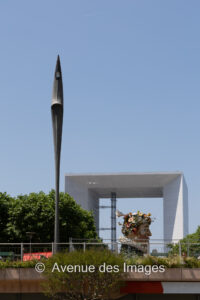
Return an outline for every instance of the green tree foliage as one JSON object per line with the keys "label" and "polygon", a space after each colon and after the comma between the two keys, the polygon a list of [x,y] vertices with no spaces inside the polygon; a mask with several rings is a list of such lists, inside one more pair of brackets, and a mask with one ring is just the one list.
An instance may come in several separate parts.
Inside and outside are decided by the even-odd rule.
{"label": "green tree foliage", "polygon": [[200,227],[199,225],[195,233],[191,234],[189,234],[184,238],[181,241],[180,239],[180,243],[174,244],[170,244],[167,246],[171,249],[169,253],[170,254],[179,254],[179,253],[181,249],[181,254],[183,255],[184,253],[189,256],[193,256],[197,257],[200,256]]}
{"label": "green tree foliage", "polygon": [[[0,215],[0,224],[2,223],[4,235],[0,231],[0,238],[2,242],[29,242],[26,232],[35,232],[32,241],[35,242],[52,242],[54,238],[54,205],[55,193],[53,189],[48,195],[43,192],[35,193],[31,193],[28,195],[21,195],[16,198],[10,198],[10,196],[6,207],[6,200],[8,196],[4,194],[4,200],[0,198],[0,214],[3,207],[5,212]],[[90,239],[97,237],[92,213],[84,210],[68,194],[60,193],[60,236],[61,242],[68,242],[70,237]]]}
{"label": "green tree foliage", "polygon": [[[53,256],[45,262],[45,272],[43,273],[47,280],[44,283],[44,293],[53,299],[57,299],[86,300],[110,299],[111,294],[115,292],[119,292],[120,282],[123,271],[123,264],[124,262],[123,257],[108,250],[104,249],[98,250],[91,249],[84,251],[75,251],[67,253],[60,253]],[[75,269],[66,269],[69,266],[84,268],[79,270]],[[88,269],[85,273],[86,267],[93,266],[93,271]]]}
{"label": "green tree foliage", "polygon": [[8,237],[7,230],[7,226],[9,215],[9,208],[11,204],[11,200],[12,200],[10,196],[9,196],[5,193],[0,193],[0,242],[2,243],[7,241]]}

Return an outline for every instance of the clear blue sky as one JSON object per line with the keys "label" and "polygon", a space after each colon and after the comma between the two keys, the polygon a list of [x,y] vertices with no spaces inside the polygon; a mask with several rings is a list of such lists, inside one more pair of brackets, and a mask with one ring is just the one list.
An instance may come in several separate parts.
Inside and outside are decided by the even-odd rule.
{"label": "clear blue sky", "polygon": [[[21,1],[0,1],[0,88],[1,102],[0,135],[1,139],[0,156],[0,190],[14,196],[25,193],[43,191],[47,192],[54,187],[54,163],[52,130],[50,110],[53,76],[57,54],[60,54],[63,73],[65,103],[61,168],[61,190],[64,190],[64,172],[124,172],[183,171],[188,185],[189,197],[190,232],[194,231],[200,222],[199,212],[200,208],[200,116],[200,1],[169,0],[165,1],[155,0],[108,0],[63,0]],[[160,237],[162,224],[162,201],[146,199],[132,202],[130,200],[118,201],[119,208],[125,212],[136,207],[147,211],[151,210],[157,219],[153,231],[155,237]]]}

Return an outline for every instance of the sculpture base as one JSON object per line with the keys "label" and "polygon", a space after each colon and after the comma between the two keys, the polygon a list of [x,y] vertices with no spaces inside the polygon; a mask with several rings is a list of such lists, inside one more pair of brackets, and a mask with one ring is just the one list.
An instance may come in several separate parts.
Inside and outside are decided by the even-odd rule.
{"label": "sculpture base", "polygon": [[121,246],[121,253],[123,253],[126,255],[130,256],[134,256],[136,255],[141,256],[149,254],[149,241],[147,240],[142,241],[129,239],[129,238],[122,237],[120,238]]}

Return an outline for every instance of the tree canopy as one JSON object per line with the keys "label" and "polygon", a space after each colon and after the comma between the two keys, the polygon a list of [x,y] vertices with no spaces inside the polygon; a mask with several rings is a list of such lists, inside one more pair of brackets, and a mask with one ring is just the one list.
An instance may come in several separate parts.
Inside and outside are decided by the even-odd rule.
{"label": "tree canopy", "polygon": [[8,238],[7,230],[7,226],[9,215],[9,207],[11,206],[11,202],[12,198],[10,196],[5,193],[0,193],[0,242],[6,242]]}
{"label": "tree canopy", "polygon": [[196,232],[187,235],[182,239],[181,239],[179,244],[174,244],[176,245],[171,244],[167,245],[171,248],[170,253],[171,254],[179,254],[179,253],[181,249],[181,254],[185,253],[186,255],[191,256],[200,256],[200,226],[198,226]]}
{"label": "tree canopy", "polygon": [[[54,207],[55,191],[51,190],[48,195],[43,192],[35,193],[31,193],[28,195],[20,195],[14,199],[5,193],[0,193],[0,242],[29,242],[29,239],[26,233],[31,231],[35,233],[32,240],[34,242],[52,242],[54,238]],[[64,193],[60,193],[60,201],[59,205],[60,211],[60,242],[68,242],[70,237],[86,239],[92,239],[97,237],[96,231],[94,223],[94,218],[91,212],[89,212],[83,209],[76,203],[72,197]]]}

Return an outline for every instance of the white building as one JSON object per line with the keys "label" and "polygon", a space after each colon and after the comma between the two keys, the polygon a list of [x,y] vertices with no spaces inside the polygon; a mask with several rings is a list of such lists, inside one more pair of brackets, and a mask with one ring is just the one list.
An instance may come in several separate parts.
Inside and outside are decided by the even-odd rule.
{"label": "white building", "polygon": [[92,210],[94,213],[97,229],[99,226],[99,198],[110,198],[112,194],[116,195],[116,198],[163,198],[163,217],[164,239],[169,240],[182,238],[188,234],[188,197],[187,186],[183,174],[180,172],[174,172],[170,173],[124,173],[102,174],[65,174],[65,192],[71,195],[75,200],[79,204],[86,210]]}

